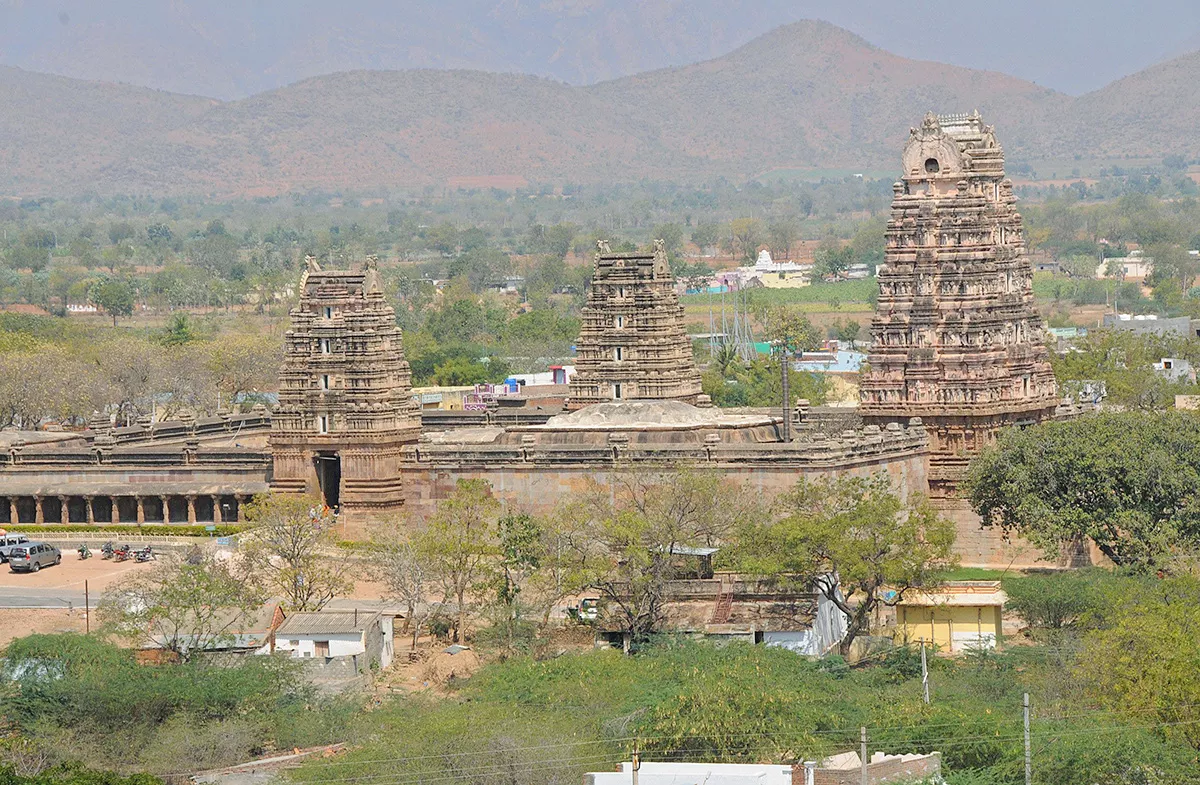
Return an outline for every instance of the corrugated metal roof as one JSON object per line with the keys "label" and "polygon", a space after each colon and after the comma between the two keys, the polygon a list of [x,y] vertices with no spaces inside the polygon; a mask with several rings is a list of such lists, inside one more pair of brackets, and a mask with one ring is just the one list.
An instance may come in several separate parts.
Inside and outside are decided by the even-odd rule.
{"label": "corrugated metal roof", "polygon": [[322,611],[320,612],[301,612],[288,615],[277,631],[278,635],[283,636],[291,634],[336,634],[360,632],[372,626],[380,614],[372,611],[360,611],[356,613],[352,611]]}

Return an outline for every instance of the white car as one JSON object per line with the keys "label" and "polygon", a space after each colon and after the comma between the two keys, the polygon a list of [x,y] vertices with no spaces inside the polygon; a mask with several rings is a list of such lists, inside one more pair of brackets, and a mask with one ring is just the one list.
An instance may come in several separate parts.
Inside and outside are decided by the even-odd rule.
{"label": "white car", "polygon": [[0,536],[0,564],[8,561],[10,551],[13,547],[26,544],[30,542],[29,538],[25,535],[21,534],[4,534]]}

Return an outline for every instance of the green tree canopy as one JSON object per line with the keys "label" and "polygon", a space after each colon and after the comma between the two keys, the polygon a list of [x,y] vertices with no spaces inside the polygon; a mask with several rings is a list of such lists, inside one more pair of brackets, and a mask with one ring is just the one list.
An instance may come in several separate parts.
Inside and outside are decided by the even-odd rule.
{"label": "green tree canopy", "polygon": [[111,316],[115,327],[118,317],[128,317],[132,315],[135,302],[135,293],[131,282],[118,278],[107,278],[94,286],[91,293],[91,301]]}
{"label": "green tree canopy", "polygon": [[871,618],[880,604],[895,605],[910,591],[938,585],[944,570],[953,564],[954,527],[923,499],[901,500],[884,474],[869,478],[843,477],[813,481],[802,479],[794,489],[779,499],[780,517],[751,519],[738,533],[733,557],[742,570],[764,576],[790,576],[804,586],[815,587],[848,616],[849,621],[838,651],[845,657],[856,637],[868,630]]}
{"label": "green tree canopy", "polygon": [[1066,547],[1090,538],[1115,564],[1151,566],[1177,551],[1200,543],[1200,417],[1184,412],[1109,412],[1002,432],[996,444],[976,456],[971,463],[966,487],[974,507],[986,525],[994,525],[1023,536],[1056,559]]}

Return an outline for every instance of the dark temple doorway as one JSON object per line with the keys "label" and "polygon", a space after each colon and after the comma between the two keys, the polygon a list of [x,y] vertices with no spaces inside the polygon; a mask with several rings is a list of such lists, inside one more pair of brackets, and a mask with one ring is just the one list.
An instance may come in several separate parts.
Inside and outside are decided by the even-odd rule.
{"label": "dark temple doorway", "polygon": [[325,505],[333,509],[337,509],[340,501],[341,463],[339,455],[335,452],[329,453],[319,453],[314,459],[318,482]]}

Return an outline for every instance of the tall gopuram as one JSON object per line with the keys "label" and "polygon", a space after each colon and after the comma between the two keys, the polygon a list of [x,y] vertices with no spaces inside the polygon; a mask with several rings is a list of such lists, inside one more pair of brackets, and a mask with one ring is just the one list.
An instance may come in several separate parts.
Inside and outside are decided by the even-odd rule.
{"label": "tall gopuram", "polygon": [[401,508],[404,502],[400,468],[404,446],[419,440],[420,416],[411,398],[411,379],[393,309],[387,304],[373,258],[358,270],[323,270],[311,257],[301,283],[300,303],[290,312],[291,327],[285,335],[284,358],[279,377],[279,402],[271,421],[270,445],[273,461],[272,489],[279,492],[319,493],[329,506],[339,508],[346,520],[356,523]]}
{"label": "tall gopuram", "polygon": [[969,455],[992,441],[1000,428],[1050,419],[1059,401],[1043,338],[1043,325],[1033,302],[1031,266],[1025,251],[1021,217],[1016,209],[1011,181],[1005,177],[1003,151],[976,111],[970,115],[926,116],[920,128],[912,129],[903,153],[903,177],[896,184],[886,235],[885,267],[879,273],[879,298],[871,329],[873,342],[860,388],[860,411],[867,425],[921,418],[931,437],[929,485],[933,497],[951,496],[963,475]]}
{"label": "tall gopuram", "polygon": [[599,242],[587,302],[581,313],[581,332],[577,345],[576,373],[570,383],[568,409],[575,410],[592,404],[623,400],[675,400],[695,405],[701,398],[701,384],[690,341],[684,329],[684,312],[674,288],[663,241],[656,242],[652,253],[613,253],[604,241]]}

